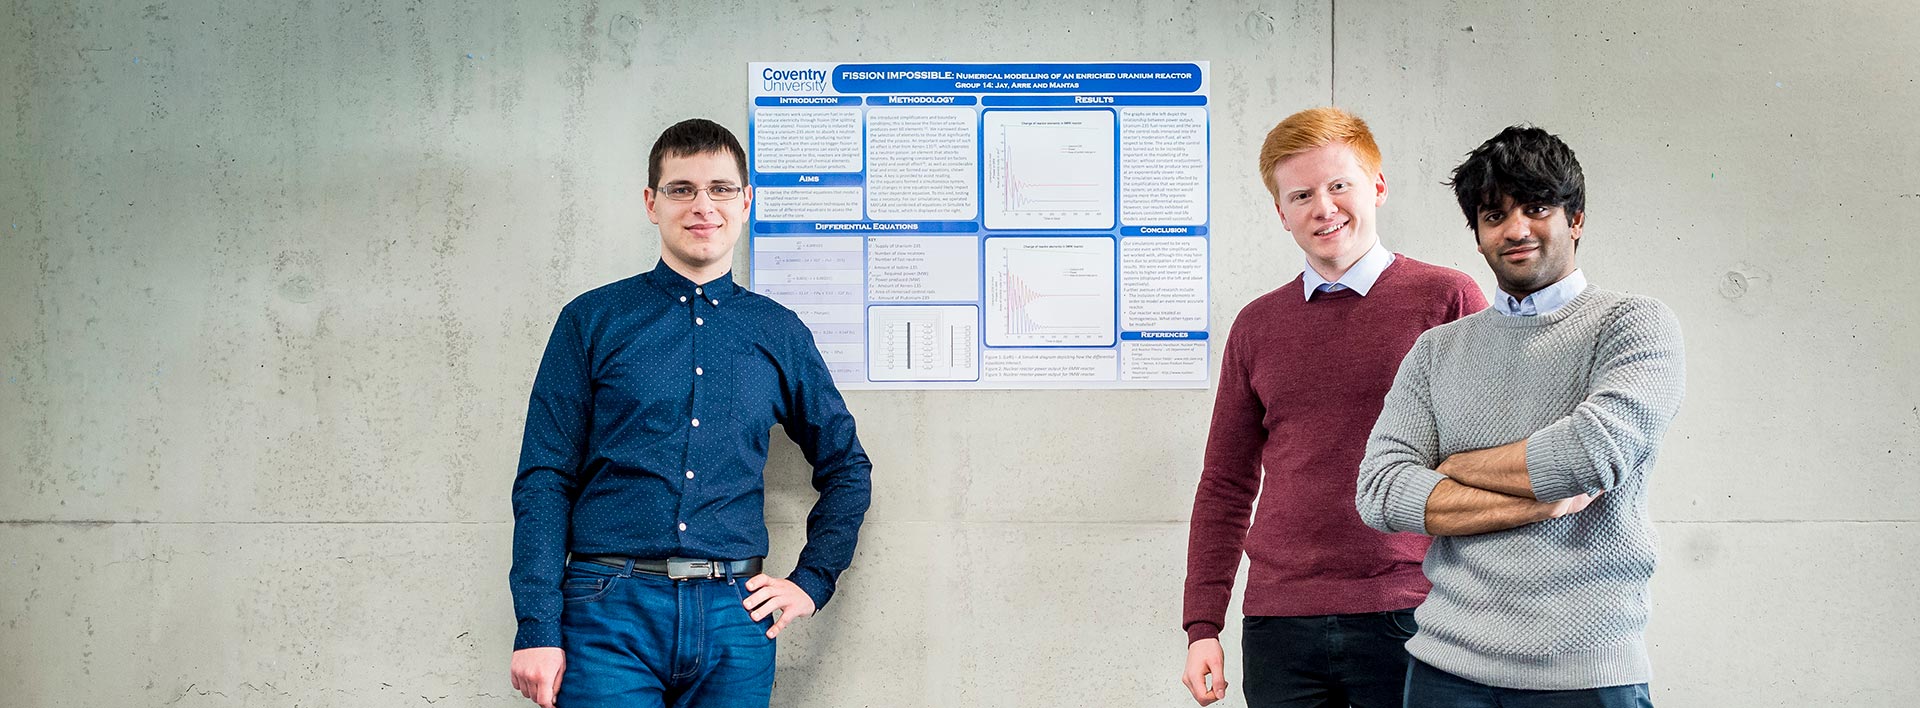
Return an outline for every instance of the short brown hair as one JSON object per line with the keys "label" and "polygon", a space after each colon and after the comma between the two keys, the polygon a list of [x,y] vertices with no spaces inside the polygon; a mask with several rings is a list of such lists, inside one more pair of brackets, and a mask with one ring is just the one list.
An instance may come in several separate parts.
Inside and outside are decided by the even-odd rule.
{"label": "short brown hair", "polygon": [[1260,150],[1259,169],[1262,181],[1277,200],[1278,188],[1273,176],[1273,169],[1285,159],[1336,142],[1344,142],[1352,149],[1361,167],[1372,175],[1380,173],[1381,161],[1380,151],[1365,121],[1342,109],[1333,107],[1317,107],[1298,112],[1281,121],[1267,135]]}
{"label": "short brown hair", "polygon": [[648,187],[657,189],[664,158],[678,158],[717,152],[729,154],[734,160],[744,187],[748,177],[745,153],[736,137],[726,128],[710,120],[695,118],[682,121],[664,130],[650,150],[648,168]]}

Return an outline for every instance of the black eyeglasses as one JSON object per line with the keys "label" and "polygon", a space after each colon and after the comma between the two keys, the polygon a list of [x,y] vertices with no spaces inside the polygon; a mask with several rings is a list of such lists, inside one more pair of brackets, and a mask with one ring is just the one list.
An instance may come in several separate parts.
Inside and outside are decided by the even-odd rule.
{"label": "black eyeglasses", "polygon": [[702,188],[683,183],[675,183],[658,188],[657,193],[672,201],[692,201],[700,192],[705,191],[712,201],[729,201],[740,197],[744,191],[744,187],[731,184],[717,184]]}

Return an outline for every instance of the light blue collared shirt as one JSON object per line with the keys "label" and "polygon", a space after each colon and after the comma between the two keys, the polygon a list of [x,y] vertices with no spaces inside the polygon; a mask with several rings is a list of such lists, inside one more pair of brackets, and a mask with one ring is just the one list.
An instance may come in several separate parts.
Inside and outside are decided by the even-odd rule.
{"label": "light blue collared shirt", "polygon": [[1502,315],[1526,317],[1549,314],[1565,305],[1585,290],[1588,284],[1582,271],[1577,269],[1559,281],[1522,299],[1517,299],[1503,291],[1498,291],[1493,304],[1495,310]]}
{"label": "light blue collared shirt", "polygon": [[1381,274],[1394,260],[1394,256],[1377,241],[1372,248],[1357,261],[1337,281],[1329,282],[1308,263],[1303,273],[1304,297],[1309,301],[1316,291],[1332,291],[1342,289],[1351,289],[1363,296],[1367,295]]}

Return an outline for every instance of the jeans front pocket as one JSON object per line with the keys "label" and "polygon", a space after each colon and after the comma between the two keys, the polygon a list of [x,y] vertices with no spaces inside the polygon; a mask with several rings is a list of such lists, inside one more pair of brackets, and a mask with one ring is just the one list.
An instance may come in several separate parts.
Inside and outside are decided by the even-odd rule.
{"label": "jeans front pocket", "polygon": [[1410,639],[1417,634],[1418,626],[1413,609],[1384,612],[1388,635],[1403,641]]}
{"label": "jeans front pocket", "polygon": [[573,605],[592,602],[601,599],[613,588],[615,578],[606,576],[575,572],[570,568],[563,579],[561,589],[564,605]]}
{"label": "jeans front pocket", "polygon": [[746,580],[743,578],[728,582],[736,591],[736,595],[740,600],[739,607],[750,624],[758,627],[759,631],[763,638],[766,631],[771,630],[774,622],[774,616],[770,613],[764,619],[757,621],[752,619],[752,611],[745,606],[747,596],[751,594],[746,588]]}

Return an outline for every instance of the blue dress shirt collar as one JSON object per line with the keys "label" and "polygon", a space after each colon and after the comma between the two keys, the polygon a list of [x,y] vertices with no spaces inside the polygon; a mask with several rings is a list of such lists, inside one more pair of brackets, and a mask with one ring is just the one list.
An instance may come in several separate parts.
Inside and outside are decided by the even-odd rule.
{"label": "blue dress shirt collar", "polygon": [[1393,254],[1377,241],[1372,248],[1350,267],[1338,280],[1330,282],[1320,275],[1309,262],[1303,273],[1304,297],[1310,301],[1315,292],[1325,286],[1330,290],[1348,288],[1365,297],[1381,274],[1394,260]]}
{"label": "blue dress shirt collar", "polygon": [[1587,280],[1581,270],[1577,269],[1561,280],[1524,298],[1515,298],[1504,291],[1498,291],[1493,304],[1496,311],[1502,315],[1528,317],[1548,314],[1560,308],[1578,296],[1587,286]]}

